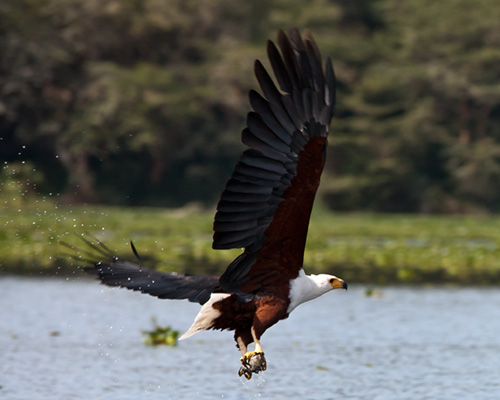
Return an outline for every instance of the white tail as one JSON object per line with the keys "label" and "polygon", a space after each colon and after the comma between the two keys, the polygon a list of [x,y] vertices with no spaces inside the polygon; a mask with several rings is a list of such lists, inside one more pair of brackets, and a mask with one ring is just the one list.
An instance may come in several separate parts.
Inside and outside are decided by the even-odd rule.
{"label": "white tail", "polygon": [[212,293],[209,301],[204,304],[195,319],[189,330],[184,333],[178,340],[183,340],[188,338],[204,330],[210,329],[213,325],[214,320],[220,316],[221,314],[219,310],[213,308],[213,304],[224,299],[231,295],[226,293]]}

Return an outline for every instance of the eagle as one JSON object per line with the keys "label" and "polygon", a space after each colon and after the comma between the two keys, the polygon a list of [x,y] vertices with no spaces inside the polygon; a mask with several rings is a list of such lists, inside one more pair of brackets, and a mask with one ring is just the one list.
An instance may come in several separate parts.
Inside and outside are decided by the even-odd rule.
{"label": "eagle", "polygon": [[[83,239],[96,251],[85,271],[97,275],[104,285],[122,287],[146,293],[162,299],[186,299],[202,306],[191,327],[181,336],[181,340],[208,329],[234,331],[236,346],[241,352],[239,375],[250,379],[253,374],[266,370],[267,365],[261,341],[264,332],[279,321],[287,318],[297,306],[335,289],[347,289],[347,282],[335,276],[326,274],[307,275],[303,268],[303,258],[311,211],[325,161],[329,128],[334,111],[336,81],[330,57],[324,64],[317,46],[310,32],[305,30],[303,37],[295,27],[286,34],[282,29],[277,33],[277,47],[273,41],[267,41],[267,53],[277,85],[260,61],[255,61],[254,72],[262,93],[252,90],[248,94],[252,110],[248,113],[246,127],[242,132],[242,142],[248,147],[241,156],[218,201],[213,227],[213,249],[242,249],[242,253],[230,264],[221,276],[194,276],[162,272],[145,268],[132,243],[132,249],[139,261],[135,263],[119,259],[98,239]],[[255,346],[253,352],[247,349],[252,342]]]}

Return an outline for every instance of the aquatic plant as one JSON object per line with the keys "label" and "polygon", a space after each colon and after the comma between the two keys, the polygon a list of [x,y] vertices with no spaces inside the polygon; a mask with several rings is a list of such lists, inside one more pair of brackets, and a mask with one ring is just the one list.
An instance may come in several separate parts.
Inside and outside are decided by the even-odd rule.
{"label": "aquatic plant", "polygon": [[169,326],[159,326],[155,317],[153,317],[152,320],[153,326],[153,330],[149,331],[144,330],[142,331],[143,339],[143,343],[148,346],[158,346],[162,345],[169,346],[173,347],[177,345],[177,340],[180,334],[180,332],[174,329]]}
{"label": "aquatic plant", "polygon": [[[500,216],[430,216],[397,214],[331,213],[318,206],[313,212],[305,256],[305,265],[309,272],[323,271],[341,276],[350,283],[361,282],[373,284],[416,283],[500,284]],[[1,209],[3,219],[0,234],[0,273],[78,275],[78,270],[64,253],[64,249],[59,243],[63,241],[77,245],[79,241],[76,236],[86,231],[100,238],[121,258],[133,258],[128,241],[133,240],[146,266],[172,272],[218,274],[238,255],[238,250],[216,251],[211,249],[213,211],[191,206],[179,209],[105,207],[101,206],[60,206],[48,199],[36,199],[21,205],[4,202]]]}

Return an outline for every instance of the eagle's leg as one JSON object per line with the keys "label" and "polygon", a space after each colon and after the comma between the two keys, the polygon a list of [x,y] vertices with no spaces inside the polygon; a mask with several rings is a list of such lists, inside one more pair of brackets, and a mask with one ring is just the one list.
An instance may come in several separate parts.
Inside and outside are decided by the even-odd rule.
{"label": "eagle's leg", "polygon": [[243,329],[236,329],[234,337],[237,344],[237,348],[241,351],[242,356],[240,360],[242,362],[242,366],[238,372],[239,376],[245,375],[246,379],[251,379],[252,374],[251,369],[244,365],[242,360],[244,359],[249,344],[252,343],[253,339],[250,329],[247,328]]}
{"label": "eagle's leg", "polygon": [[236,338],[237,344],[237,346],[240,350],[242,354],[242,358],[244,356],[247,351],[247,344],[246,344],[241,336],[239,336]]}
{"label": "eagle's leg", "polygon": [[[246,346],[243,339],[240,336],[237,340],[240,349],[242,353],[242,356],[240,360],[242,366],[239,371],[239,376],[245,375],[246,379],[251,379],[252,373],[258,373],[267,369],[267,364],[260,342],[256,335],[254,327],[252,325],[251,332],[252,338],[255,344],[255,350],[250,352],[246,351]],[[240,345],[240,339],[241,341],[243,345]]]}

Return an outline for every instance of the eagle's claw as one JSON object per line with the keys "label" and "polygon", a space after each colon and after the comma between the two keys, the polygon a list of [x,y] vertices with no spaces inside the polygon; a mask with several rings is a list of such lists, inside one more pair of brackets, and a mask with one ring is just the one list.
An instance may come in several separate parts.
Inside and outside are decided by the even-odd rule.
{"label": "eagle's claw", "polygon": [[263,352],[247,352],[240,360],[242,366],[237,374],[241,377],[244,374],[247,379],[251,379],[253,373],[258,373],[267,369],[267,363]]}

